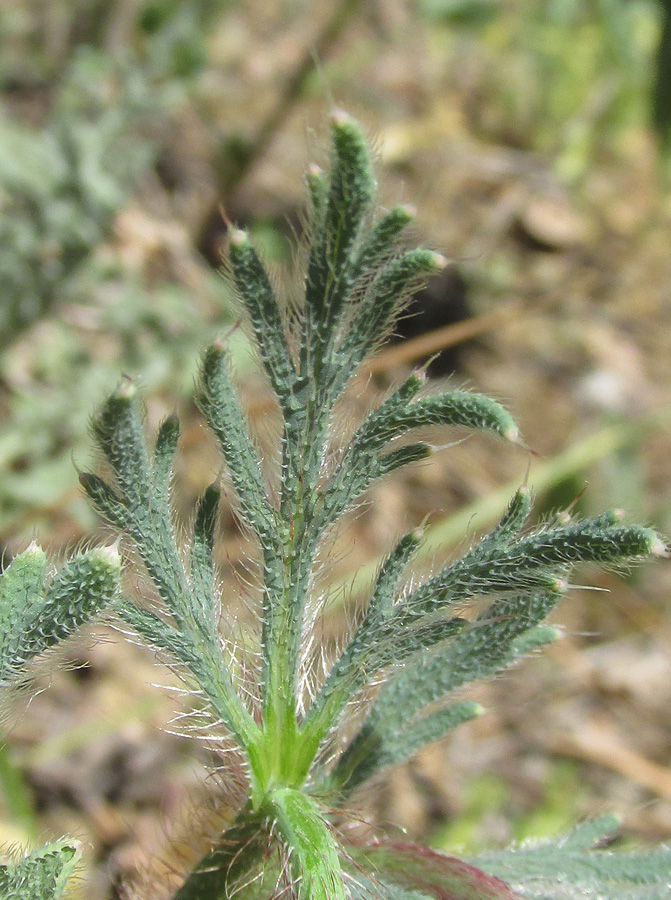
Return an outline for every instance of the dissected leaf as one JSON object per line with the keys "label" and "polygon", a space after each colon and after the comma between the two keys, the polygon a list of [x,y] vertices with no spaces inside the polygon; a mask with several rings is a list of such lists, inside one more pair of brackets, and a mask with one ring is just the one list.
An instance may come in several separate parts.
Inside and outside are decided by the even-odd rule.
{"label": "dissected leaf", "polygon": [[370,871],[403,888],[421,893],[436,900],[519,900],[519,896],[496,875],[487,874],[475,865],[419,845],[390,842],[383,842],[367,849],[356,855],[357,860],[364,860]]}
{"label": "dissected leaf", "polygon": [[38,656],[72,635],[84,624],[93,620],[117,599],[121,565],[120,557],[116,546],[97,548],[75,556],[47,582],[46,575],[46,556],[36,544],[31,544],[23,553],[18,555],[0,576],[0,686],[9,683],[21,675],[26,665]]}
{"label": "dissected leaf", "polygon": [[472,861],[486,871],[506,880],[519,896],[531,900],[582,900],[586,898],[617,900],[667,900],[671,894],[671,848],[662,847],[640,851],[612,851],[589,848],[593,845],[611,837],[619,824],[615,817],[604,817],[594,822],[583,825],[567,835],[553,840],[530,843],[503,851],[481,854]]}
{"label": "dissected leaf", "polygon": [[61,840],[27,854],[15,861],[0,862],[0,899],[5,900],[58,900],[63,896],[67,883],[75,870],[81,854],[81,848],[77,841]]}

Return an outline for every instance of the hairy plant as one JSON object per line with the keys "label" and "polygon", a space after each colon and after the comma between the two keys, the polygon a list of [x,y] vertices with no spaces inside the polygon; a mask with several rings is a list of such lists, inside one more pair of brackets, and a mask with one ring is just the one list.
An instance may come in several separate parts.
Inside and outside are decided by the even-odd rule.
{"label": "hairy plant", "polygon": [[[216,543],[220,488],[211,485],[198,502],[188,551],[180,550],[172,515],[170,481],[180,430],[174,416],[162,422],[152,448],[147,443],[137,389],[124,380],[93,420],[93,435],[108,464],[108,478],[83,473],[80,481],[93,504],[124,538],[124,556],[142,568],[151,588],[144,599],[131,598],[121,585],[117,548],[91,549],[48,578],[45,555],[33,544],[13,561],[0,580],[0,677],[8,682],[23,675],[26,664],[106,609],[197,689],[226,741],[239,803],[235,817],[174,892],[175,900],[294,897],[304,900],[492,900],[496,898],[661,898],[669,895],[671,852],[615,853],[591,848],[613,834],[611,818],[582,826],[555,843],[539,844],[464,861],[409,844],[378,841],[367,847],[353,841],[344,827],[350,795],[364,783],[483,711],[460,692],[467,683],[492,675],[558,636],[544,621],[565,593],[573,566],[587,561],[611,566],[667,553],[653,529],[623,523],[619,509],[584,521],[561,515],[553,522],[530,530],[531,493],[525,485],[516,492],[497,526],[453,563],[423,578],[411,575],[411,564],[423,540],[420,529],[402,535],[377,573],[367,605],[324,677],[316,669],[314,648],[323,604],[327,548],[339,525],[383,476],[429,456],[431,447],[413,433],[427,426],[467,428],[519,444],[518,429],[508,412],[489,397],[459,390],[429,390],[414,373],[363,419],[345,447],[337,425],[338,409],[354,375],[391,328],[412,285],[444,265],[443,257],[424,249],[398,250],[398,242],[413,213],[403,205],[374,216],[375,187],[367,145],[357,123],[340,111],[332,119],[331,176],[314,166],[307,177],[313,212],[302,307],[279,304],[270,280],[245,231],[230,231],[229,267],[282,418],[278,472],[260,456],[232,376],[224,340],[205,351],[195,400],[220,446],[239,507],[239,518],[258,546],[259,571],[251,590],[260,612],[258,634],[233,643],[236,626],[219,588],[213,550]],[[0,868],[8,897],[57,898],[77,847],[65,841]]]}

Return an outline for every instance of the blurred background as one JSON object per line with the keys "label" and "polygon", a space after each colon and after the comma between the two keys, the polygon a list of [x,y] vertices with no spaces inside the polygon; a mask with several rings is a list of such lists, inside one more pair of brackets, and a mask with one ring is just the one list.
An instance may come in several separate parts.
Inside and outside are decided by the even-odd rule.
{"label": "blurred background", "polygon": [[[221,465],[191,401],[199,350],[214,336],[229,333],[244,396],[263,442],[273,430],[263,421],[271,404],[249,353],[220,267],[226,216],[251,229],[279,283],[295,294],[294,248],[305,224],[303,172],[310,161],[325,162],[328,111],[340,105],[362,120],[376,148],[382,202],[412,201],[419,210],[415,237],[447,255],[452,265],[413,300],[411,312],[352,399],[352,418],[419,362],[431,357],[430,377],[491,393],[513,411],[535,456],[481,437],[438,451],[431,461],[379,486],[333,561],[333,583],[348,585],[361,566],[367,574],[400,533],[424,520],[441,528],[440,558],[460,550],[495,519],[528,470],[541,518],[573,504],[585,515],[613,505],[671,535],[671,196],[669,192],[671,101],[671,6],[661,0],[251,0],[3,0],[0,9],[0,540],[6,564],[34,536],[56,556],[104,529],[82,499],[75,467],[95,466],[86,429],[90,414],[125,373],[137,378],[147,398],[149,430],[175,409],[184,421],[175,502],[183,522]],[[671,569],[661,561],[621,577],[586,570],[579,580],[599,590],[574,590],[554,618],[566,627],[563,641],[475,693],[490,712],[381,781],[359,800],[360,816],[388,831],[456,853],[560,832],[578,819],[612,810],[625,813],[626,840],[671,840]],[[68,670],[39,669],[32,703],[19,703],[0,757],[0,845],[75,834],[89,846],[79,894],[92,900],[111,900],[193,808],[207,805],[216,753],[180,735],[174,716],[189,709],[189,700],[151,687],[175,682],[148,654],[100,628],[96,641],[74,643],[62,655]],[[223,510],[220,555],[224,592],[234,596],[247,548],[230,511]],[[326,625],[330,636],[344,627],[341,613]]]}

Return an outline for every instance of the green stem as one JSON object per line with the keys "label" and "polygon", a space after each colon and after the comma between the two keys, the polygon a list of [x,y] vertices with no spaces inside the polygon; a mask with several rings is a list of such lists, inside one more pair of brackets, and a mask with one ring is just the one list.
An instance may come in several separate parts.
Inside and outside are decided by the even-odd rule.
{"label": "green stem", "polygon": [[283,787],[275,789],[268,795],[266,809],[269,820],[275,824],[279,838],[287,851],[292,876],[298,887],[298,900],[346,900],[346,896],[337,844],[332,830],[315,801],[304,792]]}

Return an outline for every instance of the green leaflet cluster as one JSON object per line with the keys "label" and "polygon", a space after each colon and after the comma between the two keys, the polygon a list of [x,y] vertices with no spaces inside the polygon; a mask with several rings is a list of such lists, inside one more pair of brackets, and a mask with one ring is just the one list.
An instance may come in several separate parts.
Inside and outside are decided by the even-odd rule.
{"label": "green leaflet cluster", "polygon": [[80,480],[89,497],[106,518],[131,538],[169,618],[126,601],[120,607],[121,616],[152,646],[166,653],[186,667],[212,705],[218,717],[243,746],[249,745],[258,728],[235,691],[230,674],[225,665],[218,633],[219,607],[213,572],[212,550],[219,496],[215,488],[210,488],[201,499],[196,515],[189,565],[185,565],[177,546],[170,509],[169,484],[179,433],[177,420],[169,417],[160,427],[153,452],[149,453],[144,436],[142,416],[135,387],[125,381],[109,399],[93,422],[93,432],[111,468],[116,483],[112,486],[96,475],[83,473]]}
{"label": "green leaflet cluster", "polygon": [[590,898],[607,897],[613,900],[666,900],[671,890],[671,848],[666,847],[644,850],[615,851],[603,849],[602,845],[615,836],[621,823],[617,816],[607,815],[579,826],[567,834],[556,839],[533,842],[503,851],[482,854],[473,860],[474,864],[503,879],[522,897],[531,900]]}
{"label": "green leaflet cluster", "polygon": [[72,875],[81,856],[81,848],[78,842],[64,839],[45,846],[39,850],[27,854],[16,860],[5,861],[0,859],[0,898],[10,900],[59,900],[64,894],[68,880]]}
{"label": "green leaflet cluster", "polygon": [[116,546],[96,548],[76,555],[49,578],[46,554],[33,542],[25,551],[17,556],[0,576],[0,688],[20,679],[31,661],[73,634],[83,625],[95,619],[118,598],[121,561]]}
{"label": "green leaflet cluster", "polygon": [[[330,176],[313,166],[308,174],[312,221],[303,306],[298,311],[279,303],[268,276],[245,231],[230,231],[229,266],[281,416],[279,490],[272,490],[235,385],[224,341],[215,342],[204,354],[195,399],[219,445],[244,525],[257,541],[261,564],[260,683],[250,695],[227,664],[218,622],[222,614],[214,558],[220,491],[212,484],[198,502],[188,551],[178,548],[171,510],[170,483],[179,436],[177,420],[163,421],[153,447],[146,441],[142,409],[134,385],[124,380],[93,420],[93,434],[106,459],[110,477],[82,474],[81,482],[96,507],[128,539],[154,589],[145,603],[123,597],[115,604],[121,618],[188,681],[195,684],[246,760],[250,796],[236,821],[186,879],[174,900],[223,900],[235,890],[248,900],[288,889],[301,900],[340,900],[369,897],[404,900],[443,896],[464,900],[511,900],[520,895],[493,873],[421,849],[344,847],[333,828],[330,808],[344,803],[353,790],[386,767],[398,763],[482,711],[477,703],[460,699],[462,686],[501,670],[558,635],[543,622],[566,591],[573,566],[584,561],[612,565],[667,552],[652,529],[623,525],[619,509],[580,523],[566,516],[538,530],[528,530],[532,494],[525,485],[517,491],[496,528],[454,563],[415,583],[408,572],[423,539],[419,529],[402,536],[381,567],[357,626],[312,699],[302,696],[303,641],[310,637],[317,564],[337,524],[382,477],[429,455],[432,447],[414,434],[419,428],[464,427],[519,444],[517,425],[501,404],[474,392],[428,389],[421,377],[412,374],[361,422],[346,447],[338,447],[335,412],[357,369],[388,333],[416,281],[446,265],[441,255],[422,249],[398,250],[398,243],[413,214],[406,205],[374,217],[375,186],[367,144],[357,123],[340,111],[331,119],[332,153]],[[5,630],[20,614],[34,651],[24,652],[17,630],[4,644],[10,672],[42,647],[45,619],[72,600],[72,584],[85,585],[76,595],[88,610],[51,630],[58,638],[108,602],[118,589],[91,580],[111,551],[92,551],[72,561],[43,589],[44,556],[31,547],[2,576],[9,596],[44,597],[41,608],[6,609]],[[345,714],[350,701],[382,681],[356,734],[350,735]]]}
{"label": "green leaflet cluster", "polygon": [[[446,644],[411,660],[399,671],[393,673],[380,692],[363,727],[338,760],[331,776],[347,793],[378,770],[408,758],[422,746],[443,736],[451,728],[481,713],[479,705],[467,700],[434,708],[467,683],[494,674],[536,648],[557,638],[557,629],[542,624],[566,590],[571,567],[576,562],[596,561],[604,563],[640,558],[652,553],[665,554],[665,549],[652,529],[620,525],[621,510],[615,510],[588,521],[556,527],[519,537],[531,507],[531,494],[523,486],[512,500],[498,527],[457,561],[394,603],[394,617],[403,621],[432,619],[437,614],[459,610],[470,598],[491,598],[490,605]],[[375,605],[371,604],[363,624],[365,628]],[[376,640],[385,640],[380,630]],[[350,646],[357,645],[357,634]]]}

